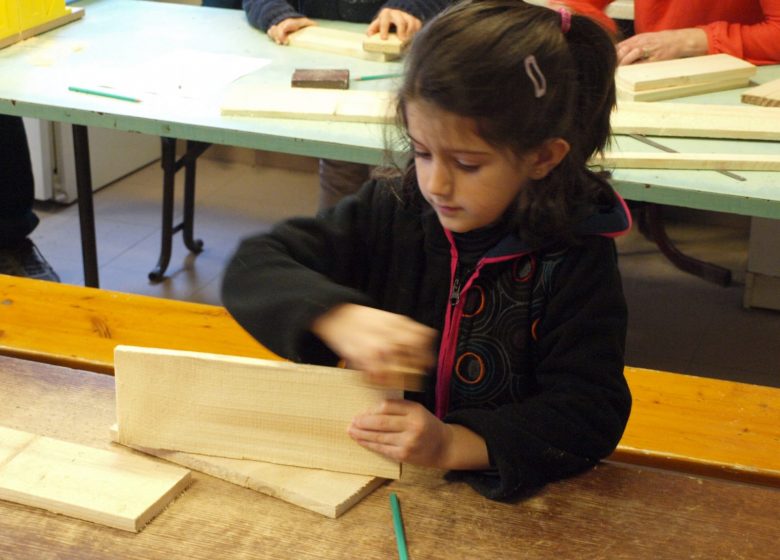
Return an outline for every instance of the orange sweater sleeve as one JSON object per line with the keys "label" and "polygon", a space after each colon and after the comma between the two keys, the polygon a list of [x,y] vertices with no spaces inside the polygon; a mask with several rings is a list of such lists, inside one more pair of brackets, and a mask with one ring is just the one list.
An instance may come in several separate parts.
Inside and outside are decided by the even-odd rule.
{"label": "orange sweater sleeve", "polygon": [[601,24],[605,28],[613,33],[617,32],[617,27],[615,23],[605,12],[606,7],[610,4],[612,0],[563,0],[559,2],[551,2],[552,8],[556,5],[566,5],[571,11],[580,15],[587,16]]}
{"label": "orange sweater sleeve", "polygon": [[780,63],[780,0],[761,0],[761,7],[764,14],[764,20],[754,24],[742,24],[719,21],[700,26],[708,35],[709,54],[720,53],[726,53],[741,58],[758,65],[776,64]]}

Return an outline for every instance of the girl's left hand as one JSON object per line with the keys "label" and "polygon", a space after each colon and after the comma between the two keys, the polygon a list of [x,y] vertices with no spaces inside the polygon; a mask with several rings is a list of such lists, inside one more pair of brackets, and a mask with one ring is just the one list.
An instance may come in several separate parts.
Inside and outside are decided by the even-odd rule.
{"label": "girl's left hand", "polygon": [[708,39],[704,30],[697,28],[681,29],[637,34],[617,44],[617,56],[619,65],[626,65],[639,62],[648,62],[666,60],[704,55],[708,53]]}
{"label": "girl's left hand", "polygon": [[389,34],[391,25],[395,26],[396,33],[401,42],[411,38],[422,26],[421,20],[412,15],[400,10],[388,8],[383,8],[369,26],[367,30],[367,35],[372,35],[378,32],[382,39],[387,39]]}
{"label": "girl's left hand", "polygon": [[453,439],[452,427],[437,418],[419,403],[403,400],[385,400],[374,409],[355,417],[348,429],[349,435],[361,445],[396,461],[431,467],[447,468],[447,455]]}

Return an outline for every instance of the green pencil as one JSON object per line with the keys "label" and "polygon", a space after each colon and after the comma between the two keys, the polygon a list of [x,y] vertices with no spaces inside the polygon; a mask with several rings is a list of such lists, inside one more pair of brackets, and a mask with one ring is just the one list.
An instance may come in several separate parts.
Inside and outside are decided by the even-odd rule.
{"label": "green pencil", "polygon": [[364,81],[386,79],[395,78],[404,76],[403,74],[397,73],[390,73],[386,74],[380,74],[372,75],[358,76],[351,79],[354,81]]}
{"label": "green pencil", "polygon": [[400,506],[396,493],[390,493],[390,500],[398,552],[400,560],[408,560],[408,554],[402,518],[401,517]]}
{"label": "green pencil", "polygon": [[140,102],[140,99],[122,95],[112,93],[99,90],[88,89],[74,86],[69,86],[69,90],[71,91],[88,94],[121,100],[131,102]]}

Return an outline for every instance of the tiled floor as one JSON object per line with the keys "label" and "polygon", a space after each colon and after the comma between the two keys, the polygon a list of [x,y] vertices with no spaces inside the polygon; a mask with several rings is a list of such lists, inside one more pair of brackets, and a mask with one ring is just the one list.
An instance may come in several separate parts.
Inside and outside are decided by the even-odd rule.
{"label": "tiled floor", "polygon": [[[630,312],[627,364],[780,387],[780,312],[742,308],[742,283],[747,256],[747,220],[731,219],[714,225],[694,214],[668,228],[681,250],[734,270],[736,284],[725,289],[676,270],[636,231],[619,241],[620,259]],[[202,238],[206,248],[197,258],[190,255],[177,235],[166,281],[151,285],[146,276],[156,263],[159,249],[161,170],[155,163],[97,192],[95,198],[101,288],[217,304],[221,270],[241,237],[266,228],[285,216],[314,213],[317,201],[317,178],[310,165],[306,172],[222,162],[201,158],[198,169],[196,217],[196,237]],[[32,237],[65,283],[83,283],[76,205],[65,207],[42,205],[37,209],[42,222]]]}

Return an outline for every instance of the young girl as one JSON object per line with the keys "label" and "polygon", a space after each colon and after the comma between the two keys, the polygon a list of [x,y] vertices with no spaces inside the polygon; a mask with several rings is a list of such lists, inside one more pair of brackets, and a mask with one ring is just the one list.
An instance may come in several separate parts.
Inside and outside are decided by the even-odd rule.
{"label": "young girl", "polygon": [[508,499],[550,481],[585,470],[611,453],[621,437],[632,402],[622,371],[627,314],[612,237],[630,228],[628,210],[609,185],[585,166],[589,156],[606,145],[614,96],[615,47],[605,32],[590,19],[510,0],[470,0],[452,7],[430,22],[412,42],[397,108],[413,154],[402,180],[374,180],[318,218],[293,219],[277,225],[271,233],[244,240],[227,269],[223,287],[224,305],[253,336],[282,356],[298,362],[334,364],[342,357],[351,366],[379,376],[400,367],[431,369],[429,390],[388,402],[355,418],[348,431],[359,444],[396,460],[450,470],[450,477],[465,480],[489,498]]}

